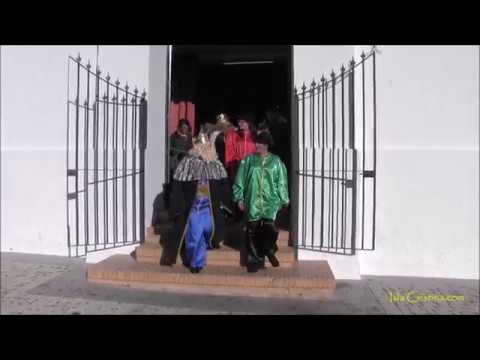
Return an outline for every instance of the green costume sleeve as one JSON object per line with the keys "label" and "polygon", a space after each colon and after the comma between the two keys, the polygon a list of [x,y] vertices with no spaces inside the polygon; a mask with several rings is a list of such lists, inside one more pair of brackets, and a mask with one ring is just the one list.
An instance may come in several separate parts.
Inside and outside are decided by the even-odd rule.
{"label": "green costume sleeve", "polygon": [[248,166],[247,161],[248,163],[248,157],[241,161],[239,166],[233,187],[233,201],[236,203],[240,201],[240,200],[244,200],[245,192],[247,168]]}
{"label": "green costume sleeve", "polygon": [[276,188],[279,199],[280,197],[280,202],[281,206],[285,206],[288,205],[289,201],[288,188],[288,177],[286,167],[282,161],[280,160],[279,162],[277,179],[276,184]]}

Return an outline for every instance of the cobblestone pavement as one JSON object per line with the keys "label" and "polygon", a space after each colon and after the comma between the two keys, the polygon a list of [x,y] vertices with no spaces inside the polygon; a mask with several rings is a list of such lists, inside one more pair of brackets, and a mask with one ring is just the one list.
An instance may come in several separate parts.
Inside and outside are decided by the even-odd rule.
{"label": "cobblestone pavement", "polygon": [[[85,268],[84,260],[49,256],[3,253],[1,257],[1,291],[0,314],[136,314],[140,315],[161,314],[475,314],[479,315],[479,280],[432,279],[404,277],[378,277],[370,276],[358,281],[337,281],[337,288],[334,297],[328,300],[277,299],[179,294],[163,292],[148,291],[88,283],[85,278]],[[418,299],[418,294],[433,295],[463,295],[463,301],[450,302],[440,301],[420,301],[413,303],[406,301],[391,301],[392,294],[398,298],[410,294],[410,300]]]}

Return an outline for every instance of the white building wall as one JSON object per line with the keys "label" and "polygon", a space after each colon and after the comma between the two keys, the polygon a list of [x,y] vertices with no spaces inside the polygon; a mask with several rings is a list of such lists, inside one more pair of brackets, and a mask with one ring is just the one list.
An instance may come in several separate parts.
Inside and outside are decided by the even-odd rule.
{"label": "white building wall", "polygon": [[[479,46],[381,46],[377,61],[378,174],[377,181],[377,249],[370,253],[366,252],[359,254],[361,274],[441,277],[452,278],[479,278],[479,268],[479,85]],[[357,57],[361,48],[357,47]]]}
{"label": "white building wall", "polygon": [[[67,255],[66,206],[66,164],[67,62],[68,55],[76,56],[80,52],[83,64],[89,60],[95,67],[97,51],[96,46],[1,46],[1,149],[2,153],[1,174],[1,207],[1,250],[30,253],[60,255]],[[148,89],[148,46],[99,46],[99,65],[102,71],[108,71],[113,79],[119,78],[123,85],[126,81],[131,86],[138,85],[141,90]]]}
{"label": "white building wall", "polygon": [[148,109],[148,140],[146,154],[146,173],[145,196],[146,218],[147,226],[150,225],[153,207],[153,202],[156,196],[163,191],[163,185],[165,181],[165,173],[166,119],[168,67],[168,59],[169,45],[158,45],[156,46],[150,46],[149,67],[150,80],[149,84]]}
{"label": "white building wall", "polygon": [[[376,250],[372,252],[360,252],[355,258],[304,251],[299,251],[299,259],[328,259],[337,278],[358,278],[360,274],[466,278],[478,278],[479,258],[478,200],[479,166],[479,48],[474,46],[380,46],[381,53],[377,55],[377,199]],[[329,73],[351,58],[352,52],[358,60],[361,52],[370,48],[360,46],[345,48],[330,46],[294,46],[295,84],[299,87],[303,81],[310,83],[313,75],[317,81],[320,74]],[[371,108],[366,107],[367,118],[372,117]],[[356,113],[358,120],[362,108],[357,106]]]}

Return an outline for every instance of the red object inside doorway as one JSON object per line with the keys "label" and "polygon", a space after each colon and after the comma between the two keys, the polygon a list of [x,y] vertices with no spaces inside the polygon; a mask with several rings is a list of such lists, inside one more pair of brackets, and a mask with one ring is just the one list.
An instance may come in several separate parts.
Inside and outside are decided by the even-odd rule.
{"label": "red object inside doorway", "polygon": [[183,118],[187,119],[191,127],[192,131],[192,135],[195,134],[195,103],[188,101],[180,101],[178,102],[172,101],[170,105],[169,122],[169,133],[170,135],[176,131],[178,124],[179,120]]}

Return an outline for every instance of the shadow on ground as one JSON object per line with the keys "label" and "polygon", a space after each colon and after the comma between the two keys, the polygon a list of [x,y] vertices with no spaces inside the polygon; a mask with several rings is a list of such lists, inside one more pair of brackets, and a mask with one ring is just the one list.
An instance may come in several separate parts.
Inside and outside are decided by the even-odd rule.
{"label": "shadow on ground", "polygon": [[[332,300],[285,299],[277,298],[260,298],[236,296],[181,294],[166,292],[147,291],[125,287],[90,283],[85,279],[85,265],[80,266],[76,264],[71,270],[29,290],[28,294],[33,295],[102,301],[112,301],[140,305],[147,305],[167,307],[180,309],[185,308],[201,311],[217,311],[221,313],[244,314],[351,314],[384,313],[381,305],[377,304],[372,294],[358,281],[339,283],[339,289]],[[346,293],[352,292],[356,295],[350,298]]]}

